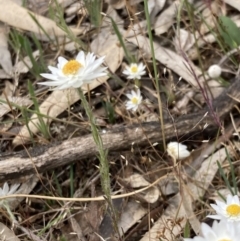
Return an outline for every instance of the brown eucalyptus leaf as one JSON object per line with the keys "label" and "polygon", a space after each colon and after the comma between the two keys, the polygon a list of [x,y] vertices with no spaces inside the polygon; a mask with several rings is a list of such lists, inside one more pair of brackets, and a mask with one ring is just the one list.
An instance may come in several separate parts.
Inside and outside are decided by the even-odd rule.
{"label": "brown eucalyptus leaf", "polygon": [[20,241],[20,239],[16,236],[12,230],[11,230],[6,226],[2,223],[0,223],[0,240],[9,241]]}
{"label": "brown eucalyptus leaf", "polygon": [[171,27],[175,20],[175,18],[177,14],[177,10],[180,4],[180,2],[178,1],[174,1],[171,5],[158,16],[154,25],[154,28],[156,35],[160,35],[168,31],[169,28]]}
{"label": "brown eucalyptus leaf", "polygon": [[[7,0],[0,0],[1,12],[0,17],[0,21],[13,27],[32,32],[46,38],[45,36],[45,32],[53,39],[57,36],[65,36],[68,34],[59,28],[55,22],[50,19],[34,13],[23,7],[22,7],[15,3],[11,1]],[[74,28],[70,28],[70,29],[75,35],[82,33],[81,29]],[[33,17],[37,20],[38,24],[34,21]],[[43,27],[44,31],[39,27],[39,25]]]}
{"label": "brown eucalyptus leaf", "polygon": [[3,69],[8,76],[11,76],[12,72],[12,64],[11,55],[8,49],[8,29],[4,24],[0,23],[0,64]]}
{"label": "brown eucalyptus leaf", "polygon": [[239,11],[240,13],[240,9],[239,0],[224,0],[224,2],[228,4]]}

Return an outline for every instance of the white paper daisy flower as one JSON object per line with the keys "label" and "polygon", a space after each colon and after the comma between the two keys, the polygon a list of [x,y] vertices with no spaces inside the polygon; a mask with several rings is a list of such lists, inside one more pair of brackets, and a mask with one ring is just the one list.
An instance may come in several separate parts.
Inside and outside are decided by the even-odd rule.
{"label": "white paper daisy flower", "polygon": [[20,185],[21,184],[13,184],[10,188],[7,182],[5,182],[2,189],[1,187],[0,190],[0,197],[9,195],[14,194]]}
{"label": "white paper daisy flower", "polygon": [[134,63],[131,63],[130,66],[126,66],[126,68],[123,72],[123,74],[127,75],[127,78],[130,79],[141,79],[141,76],[145,74],[146,72],[145,70],[146,66],[142,63],[138,64]]}
{"label": "white paper daisy flower", "polygon": [[219,77],[220,77],[220,76],[222,72],[222,70],[220,66],[218,65],[211,65],[208,70],[208,74],[211,78],[215,79]]}
{"label": "white paper daisy flower", "polygon": [[227,194],[227,201],[225,202],[220,201],[216,200],[216,204],[210,204],[217,214],[215,215],[209,215],[206,217],[208,217],[219,220],[224,219],[225,219],[230,222],[240,222],[240,203],[239,198],[237,195],[233,196],[229,194],[228,196]]}
{"label": "white paper daisy flower", "polygon": [[214,221],[213,226],[211,227],[204,223],[201,224],[201,230],[202,236],[196,236],[193,238],[184,238],[184,241],[239,241],[239,235],[240,235],[238,227],[235,225],[231,225],[223,220],[219,221],[221,222]]}
{"label": "white paper daisy flower", "polygon": [[138,88],[136,92],[132,90],[130,94],[126,94],[127,98],[128,96],[129,101],[127,101],[126,106],[126,108],[127,110],[131,110],[136,111],[141,103],[142,102],[142,98],[141,93],[139,89]]}
{"label": "white paper daisy flower", "polygon": [[[20,185],[21,184],[13,184],[10,188],[7,182],[5,182],[2,189],[1,187],[0,190],[0,197],[2,197],[13,194],[15,193]],[[3,201],[7,201],[4,199],[2,200],[0,200],[0,205],[1,205],[5,202]]]}
{"label": "white paper daisy flower", "polygon": [[170,142],[169,144],[168,142],[167,149],[167,153],[176,160],[180,160],[185,158],[189,156],[190,156],[190,152],[187,150],[187,146],[177,142]]}
{"label": "white paper daisy flower", "polygon": [[87,55],[82,51],[80,51],[75,59],[69,61],[62,57],[59,57],[57,67],[48,66],[48,67],[52,74],[42,73],[41,76],[52,81],[41,82],[37,84],[50,86],[55,87],[53,90],[57,89],[61,90],[73,87],[74,88],[80,88],[83,84],[88,83],[97,78],[107,75],[105,71],[107,68],[101,66],[104,61],[105,56],[97,59],[96,60],[96,56],[92,53],[88,53]]}

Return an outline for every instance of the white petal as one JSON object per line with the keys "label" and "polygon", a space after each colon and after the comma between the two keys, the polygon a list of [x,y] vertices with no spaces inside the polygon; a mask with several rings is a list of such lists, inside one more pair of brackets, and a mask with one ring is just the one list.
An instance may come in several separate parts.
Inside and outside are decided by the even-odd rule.
{"label": "white petal", "polygon": [[76,59],[76,60],[82,64],[84,67],[86,65],[85,60],[85,53],[82,51],[80,51],[77,56]]}
{"label": "white petal", "polygon": [[227,199],[226,203],[228,204],[232,204],[232,198],[233,200],[232,195],[228,194],[227,197]]}
{"label": "white petal", "polygon": [[225,210],[227,206],[226,203],[222,202],[223,201],[216,200],[216,203],[218,207],[224,210]]}
{"label": "white petal", "polygon": [[236,195],[234,195],[233,198],[234,203],[239,205],[239,197]]}
{"label": "white petal", "polygon": [[183,159],[190,156],[190,152],[186,150],[181,150],[179,153],[179,159]]}
{"label": "white petal", "polygon": [[94,74],[95,73],[88,75],[88,77],[84,80],[84,83],[86,79],[87,82],[89,82],[97,78],[102,77],[108,75],[106,73],[102,73]]}
{"label": "white petal", "polygon": [[3,186],[3,195],[7,195],[7,194],[9,191],[9,186],[7,182],[5,182]]}
{"label": "white petal", "polygon": [[126,68],[123,72],[123,74],[128,75],[130,74],[130,71],[127,69]]}
{"label": "white petal", "polygon": [[62,82],[58,82],[48,81],[50,82],[47,81],[45,82],[39,82],[38,84],[42,85],[51,86],[60,86],[64,84]]}
{"label": "white petal", "polygon": [[58,63],[57,67],[60,69],[62,69],[64,65],[69,61],[63,57],[59,56],[61,57],[58,57]]}
{"label": "white petal", "polygon": [[132,94],[128,94],[127,92],[126,97],[127,95],[128,99],[132,99],[133,95],[132,97]]}
{"label": "white petal", "polygon": [[86,57],[85,63],[86,67],[88,67],[93,64],[94,64],[96,57],[96,55],[95,57],[93,53],[88,53]]}
{"label": "white petal", "polygon": [[207,215],[207,217],[218,220],[221,220],[223,218],[221,216],[217,215]]}
{"label": "white petal", "polygon": [[58,73],[59,69],[55,67],[49,66],[48,65],[48,69],[52,72],[53,75]]}
{"label": "white petal", "polygon": [[13,185],[12,185],[8,194],[10,195],[11,194],[15,193],[16,191],[20,185],[21,184],[15,184]]}
{"label": "white petal", "polygon": [[210,205],[214,210],[218,212],[219,210],[220,212],[220,209],[218,205],[214,204],[210,204]]}
{"label": "white petal", "polygon": [[40,74],[41,76],[47,79],[49,79],[54,81],[58,80],[58,77],[55,75],[43,73],[44,74]]}
{"label": "white petal", "polygon": [[67,82],[67,83],[59,85],[57,88],[59,90],[67,89],[72,87],[72,84]]}
{"label": "white petal", "polygon": [[77,88],[81,87],[84,83],[81,81],[79,81],[77,82],[73,84],[72,83],[72,87]]}

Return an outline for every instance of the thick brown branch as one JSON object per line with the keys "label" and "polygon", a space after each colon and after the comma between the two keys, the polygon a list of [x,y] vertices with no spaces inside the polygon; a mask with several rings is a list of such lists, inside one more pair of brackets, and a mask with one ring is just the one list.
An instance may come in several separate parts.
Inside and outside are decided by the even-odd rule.
{"label": "thick brown branch", "polygon": [[[87,135],[85,136],[71,139],[54,146],[43,146],[32,149],[29,153],[29,155],[25,152],[20,152],[13,156],[1,158],[0,165],[0,181],[20,177],[20,176],[34,173],[36,168],[39,172],[43,172],[49,170],[77,161],[79,161],[87,157],[95,156],[98,153],[93,139],[91,135]],[[143,145],[147,143],[160,142],[162,141],[161,128],[160,124],[156,122],[150,122],[127,126],[123,126],[112,130],[108,130],[106,133],[102,134],[102,138],[105,148],[110,151],[130,148],[132,144],[137,145]],[[206,107],[205,109],[197,113],[187,115],[183,116],[176,120],[174,124],[169,120],[166,120],[164,129],[166,138],[167,139],[175,138],[177,136],[179,137],[196,132],[203,131],[205,123],[209,124],[208,128],[218,128],[212,118],[210,112],[205,116],[208,111]],[[214,109],[216,110],[219,117],[222,117],[230,111],[237,102],[237,101],[228,96],[231,95],[236,99],[240,99],[240,82],[238,78],[224,93],[213,102]]]}

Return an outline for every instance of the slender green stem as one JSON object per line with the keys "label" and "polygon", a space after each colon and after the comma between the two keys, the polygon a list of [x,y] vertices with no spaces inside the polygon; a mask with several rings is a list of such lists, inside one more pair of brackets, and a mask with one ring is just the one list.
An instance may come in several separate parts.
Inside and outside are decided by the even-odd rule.
{"label": "slender green stem", "polygon": [[99,153],[100,167],[100,172],[102,188],[106,196],[109,201],[111,200],[111,190],[109,172],[109,167],[107,157],[107,151],[104,150],[102,139],[97,128],[94,117],[87,101],[83,92],[80,87],[78,91],[82,102],[82,104],[86,112],[90,122],[92,134],[97,147]]}
{"label": "slender green stem", "polygon": [[96,125],[94,117],[87,101],[83,92],[80,87],[79,92],[79,93],[82,103],[82,104],[86,112],[90,122],[92,134],[97,147],[99,153],[100,167],[101,185],[104,193],[106,197],[106,201],[107,201],[109,205],[109,209],[112,214],[112,216],[113,226],[115,230],[119,237],[121,236],[117,227],[118,214],[117,213],[112,202],[111,195],[111,188],[109,172],[109,166],[107,158],[107,152],[104,148],[101,136]]}
{"label": "slender green stem", "polygon": [[13,224],[14,223],[16,222],[16,219],[9,206],[7,202],[6,201],[3,205],[8,213]]}

